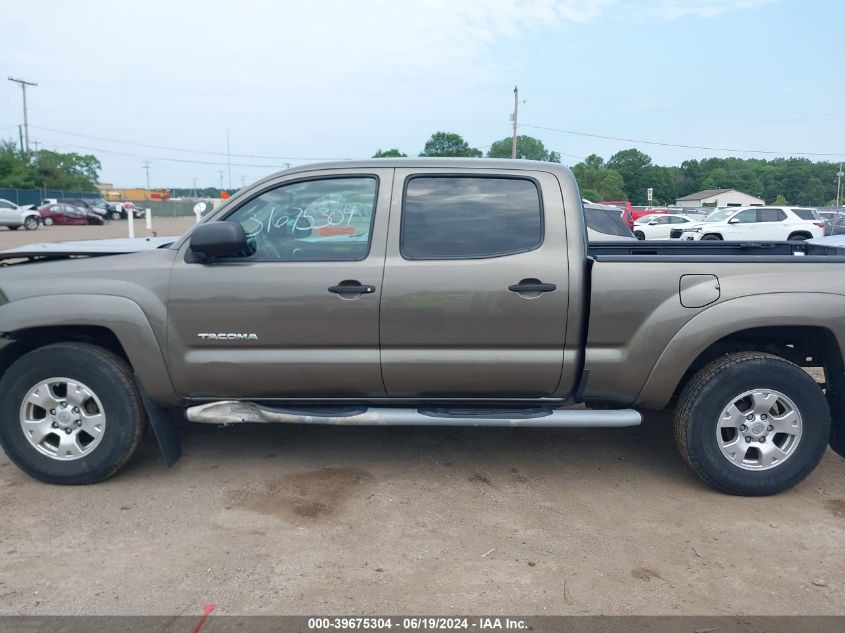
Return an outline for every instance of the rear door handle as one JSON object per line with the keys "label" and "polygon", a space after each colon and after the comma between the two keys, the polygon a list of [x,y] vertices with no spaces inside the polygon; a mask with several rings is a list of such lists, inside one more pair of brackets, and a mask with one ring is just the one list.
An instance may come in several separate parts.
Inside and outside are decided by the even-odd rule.
{"label": "rear door handle", "polygon": [[356,280],[343,280],[339,285],[333,286],[328,288],[328,291],[335,294],[371,294],[375,293],[375,287],[370,285],[365,285]]}
{"label": "rear door handle", "polygon": [[541,292],[539,293],[552,292],[556,290],[556,285],[551,283],[544,283],[538,280],[532,279],[525,279],[516,284],[508,286],[509,291],[518,293]]}

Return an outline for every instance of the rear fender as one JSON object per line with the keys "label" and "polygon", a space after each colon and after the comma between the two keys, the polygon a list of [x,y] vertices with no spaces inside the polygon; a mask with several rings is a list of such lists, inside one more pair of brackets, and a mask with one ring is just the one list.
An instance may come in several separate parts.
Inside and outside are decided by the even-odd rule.
{"label": "rear fender", "polygon": [[647,409],[662,409],[668,404],[685,374],[701,354],[716,342],[740,331],[763,327],[810,326],[826,328],[832,332],[841,351],[845,342],[845,297],[835,294],[813,293],[771,293],[743,297],[722,302],[701,312],[687,322],[668,343],[652,369],[637,399],[637,405]]}

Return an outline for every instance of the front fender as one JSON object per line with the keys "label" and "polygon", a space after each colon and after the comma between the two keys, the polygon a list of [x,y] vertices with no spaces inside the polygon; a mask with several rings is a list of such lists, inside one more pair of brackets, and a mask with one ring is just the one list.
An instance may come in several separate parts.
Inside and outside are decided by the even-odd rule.
{"label": "front fender", "polygon": [[685,373],[702,352],[721,339],[744,330],[762,327],[812,326],[827,328],[832,332],[841,350],[845,344],[845,296],[834,294],[788,292],[745,296],[721,302],[701,312],[687,322],[668,343],[659,357],[637,399],[637,405],[646,409],[663,409],[669,402]]}
{"label": "front fender", "polygon": [[7,333],[36,327],[89,326],[104,327],[115,335],[123,347],[138,379],[151,399],[159,405],[167,406],[179,404],[165,361],[163,346],[157,338],[147,316],[138,304],[128,298],[111,295],[83,294],[45,295],[15,300],[0,306],[0,331]]}

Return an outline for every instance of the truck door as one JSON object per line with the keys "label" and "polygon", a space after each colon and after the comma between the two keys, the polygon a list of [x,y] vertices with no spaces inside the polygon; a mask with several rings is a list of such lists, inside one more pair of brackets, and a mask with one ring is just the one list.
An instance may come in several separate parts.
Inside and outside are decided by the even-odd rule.
{"label": "truck door", "polygon": [[542,172],[476,170],[396,169],[386,265],[381,302],[382,372],[389,397],[536,397],[554,394],[561,381],[568,301],[568,268],[564,214],[560,185],[554,175]]}
{"label": "truck door", "polygon": [[169,357],[173,381],[178,391],[196,398],[288,398],[376,397],[384,395],[379,358],[378,314],[393,169],[367,169],[299,173],[257,187],[255,192],[220,219],[241,222],[256,249],[251,256],[222,259],[212,263],[191,263],[186,242],[182,247],[173,271],[169,301]]}

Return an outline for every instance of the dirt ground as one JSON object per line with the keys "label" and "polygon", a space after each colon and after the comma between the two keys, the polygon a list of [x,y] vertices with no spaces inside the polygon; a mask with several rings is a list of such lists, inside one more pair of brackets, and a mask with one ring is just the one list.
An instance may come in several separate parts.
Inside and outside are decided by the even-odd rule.
{"label": "dirt ground", "polygon": [[[30,480],[0,454],[0,614],[200,614],[205,603],[216,602],[220,614],[834,614],[845,614],[845,460],[828,451],[819,468],[797,488],[772,498],[736,498],[713,493],[687,471],[673,444],[670,415],[651,415],[640,428],[576,430],[405,428],[305,428],[273,426],[208,427],[185,425],[183,458],[172,470],[163,465],[151,435],[127,468],[106,483],[85,487],[52,487]],[[103,227],[53,227],[32,232],[0,230],[0,248],[33,241],[123,236],[124,222]],[[191,224],[191,218],[155,222],[160,235],[176,234]]]}

